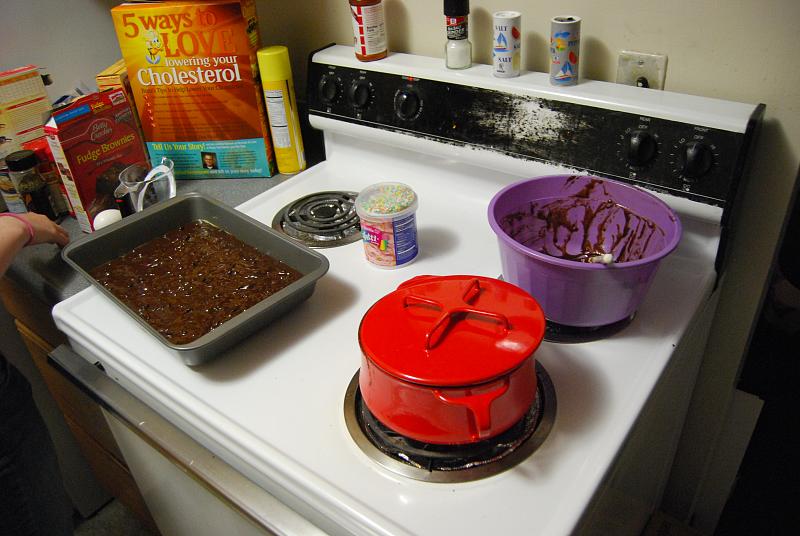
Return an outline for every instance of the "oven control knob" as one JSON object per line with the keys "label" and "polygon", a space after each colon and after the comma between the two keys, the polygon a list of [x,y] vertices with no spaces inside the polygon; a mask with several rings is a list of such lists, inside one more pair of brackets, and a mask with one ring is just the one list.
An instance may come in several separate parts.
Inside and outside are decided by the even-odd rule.
{"label": "oven control knob", "polygon": [[360,80],[355,80],[348,89],[348,98],[351,104],[356,108],[360,110],[366,109],[370,104],[372,100],[373,88],[371,82],[362,79]]}
{"label": "oven control knob", "polygon": [[658,145],[655,137],[647,131],[639,130],[633,130],[627,137],[627,161],[634,166],[644,166],[653,160],[657,153]]}
{"label": "oven control knob", "polygon": [[711,148],[702,142],[692,141],[685,144],[680,151],[679,156],[683,175],[690,178],[698,178],[708,173],[713,164],[713,156]]}
{"label": "oven control knob", "polygon": [[322,76],[318,85],[318,93],[321,100],[324,104],[329,105],[333,104],[338,98],[341,92],[341,81],[333,75],[327,74]]}
{"label": "oven control knob", "polygon": [[414,90],[406,89],[398,91],[394,100],[395,111],[398,117],[404,120],[412,120],[420,113],[422,102],[419,96]]}

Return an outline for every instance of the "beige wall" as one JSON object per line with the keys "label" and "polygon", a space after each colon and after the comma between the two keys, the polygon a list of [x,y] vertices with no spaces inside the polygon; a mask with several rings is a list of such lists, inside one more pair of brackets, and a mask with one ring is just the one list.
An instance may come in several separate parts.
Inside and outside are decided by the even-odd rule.
{"label": "beige wall", "polygon": [[62,3],[51,0],[2,0],[1,4],[3,11],[0,20],[0,70],[31,64],[39,66],[52,77],[53,84],[47,88],[51,101],[71,92],[77,87],[95,88],[95,74],[118,60],[121,56],[110,15],[110,8],[120,2],[113,0],[72,0]]}

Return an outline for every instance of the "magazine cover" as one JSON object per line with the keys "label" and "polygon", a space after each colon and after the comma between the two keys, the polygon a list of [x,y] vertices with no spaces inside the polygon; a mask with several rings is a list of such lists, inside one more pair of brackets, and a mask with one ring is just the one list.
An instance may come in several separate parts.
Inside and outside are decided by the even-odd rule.
{"label": "magazine cover", "polygon": [[276,169],[257,72],[256,53],[259,46],[258,28],[254,2],[249,0],[211,0],[195,2],[172,1],[126,3],[112,9],[112,15],[150,159],[155,163],[165,156],[174,161],[176,179],[271,177]]}

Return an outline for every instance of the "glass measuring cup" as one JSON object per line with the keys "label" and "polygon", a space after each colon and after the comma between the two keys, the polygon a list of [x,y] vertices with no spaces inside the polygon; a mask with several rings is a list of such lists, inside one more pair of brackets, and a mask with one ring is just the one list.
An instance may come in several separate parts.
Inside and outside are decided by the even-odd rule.
{"label": "glass measuring cup", "polygon": [[176,193],[176,184],[174,176],[174,164],[169,158],[163,157],[160,164],[151,169],[147,163],[139,163],[128,166],[119,174],[119,184],[114,192],[115,198],[125,200],[127,195],[130,212],[139,212],[156,203],[175,197]]}

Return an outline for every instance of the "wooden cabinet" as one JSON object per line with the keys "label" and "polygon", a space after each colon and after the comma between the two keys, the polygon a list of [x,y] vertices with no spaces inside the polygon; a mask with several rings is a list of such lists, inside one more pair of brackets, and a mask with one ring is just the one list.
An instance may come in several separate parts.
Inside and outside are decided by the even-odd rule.
{"label": "wooden cabinet", "polygon": [[0,283],[0,294],[7,310],[14,317],[17,329],[34,363],[94,473],[96,478],[108,492],[133,512],[154,534],[158,534],[158,530],[128,468],[98,404],[78,388],[47,362],[47,356],[55,347],[66,342],[66,338],[56,327],[52,320],[49,307],[26,292],[8,278],[1,278]]}

